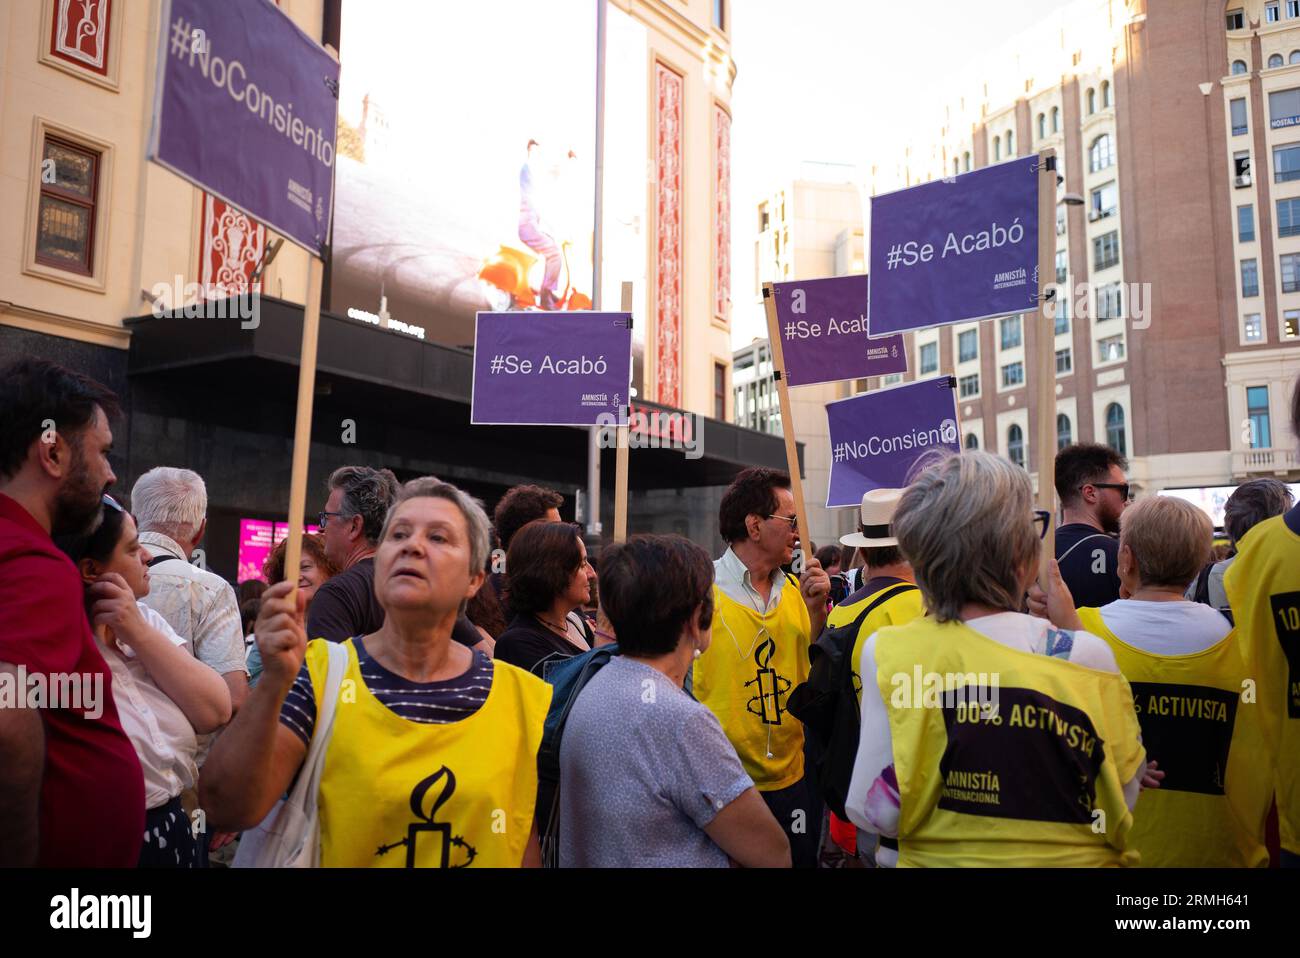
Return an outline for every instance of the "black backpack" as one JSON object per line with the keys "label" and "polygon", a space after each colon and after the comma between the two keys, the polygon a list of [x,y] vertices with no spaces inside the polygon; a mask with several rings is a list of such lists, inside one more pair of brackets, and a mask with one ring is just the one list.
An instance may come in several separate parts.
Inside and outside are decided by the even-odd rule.
{"label": "black backpack", "polygon": [[788,697],[786,709],[803,723],[817,782],[827,805],[840,819],[848,820],[845,807],[860,738],[860,709],[851,652],[864,620],[876,608],[893,597],[917,589],[914,585],[904,583],[881,590],[851,623],[824,630],[809,650],[811,665],[808,681],[795,688]]}

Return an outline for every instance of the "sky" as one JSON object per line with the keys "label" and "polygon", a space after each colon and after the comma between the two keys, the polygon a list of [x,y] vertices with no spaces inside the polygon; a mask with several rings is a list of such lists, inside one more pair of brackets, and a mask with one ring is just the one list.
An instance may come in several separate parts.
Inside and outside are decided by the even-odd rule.
{"label": "sky", "polygon": [[977,82],[989,52],[1019,31],[1058,12],[1069,0],[929,0],[924,4],[860,0],[732,0],[731,39],[737,74],[732,93],[733,346],[738,347],[766,334],[761,311],[752,304],[756,205],[784,181],[795,177],[802,161],[845,163],[867,169],[874,163],[894,164],[913,135],[936,135],[941,126],[944,95],[963,89],[962,78]]}

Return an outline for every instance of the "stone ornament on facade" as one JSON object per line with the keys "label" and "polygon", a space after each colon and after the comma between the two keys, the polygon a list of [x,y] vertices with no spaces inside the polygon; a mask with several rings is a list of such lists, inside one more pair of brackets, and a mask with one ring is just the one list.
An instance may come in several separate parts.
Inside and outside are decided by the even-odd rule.
{"label": "stone ornament on facade", "polygon": [[108,74],[108,42],[112,0],[55,0],[50,49],[51,55],[103,76]]}
{"label": "stone ornament on facade", "polygon": [[219,298],[249,291],[260,292],[261,281],[251,282],[251,277],[265,250],[266,242],[266,227],[213,195],[203,193],[202,236],[199,282],[206,298]]}
{"label": "stone ornament on facade", "polygon": [[682,401],[681,370],[682,277],[681,273],[682,215],[682,165],[683,77],[662,63],[655,63],[656,117],[655,163],[656,171],[656,396],[659,403],[679,407]]}
{"label": "stone ornament on facade", "polygon": [[725,322],[729,321],[730,289],[730,237],[731,233],[730,174],[730,139],[731,117],[721,106],[715,104],[715,143],[716,165],[715,202],[715,315]]}

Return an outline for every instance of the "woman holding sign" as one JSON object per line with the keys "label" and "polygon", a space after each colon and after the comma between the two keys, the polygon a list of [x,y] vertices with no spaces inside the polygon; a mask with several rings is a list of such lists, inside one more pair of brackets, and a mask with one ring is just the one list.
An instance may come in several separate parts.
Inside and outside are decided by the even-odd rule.
{"label": "woman holding sign", "polygon": [[1017,610],[1037,570],[1041,545],[1028,472],[1004,459],[977,451],[949,457],[925,470],[900,498],[893,531],[912,565],[929,614],[908,624],[881,629],[864,642],[858,672],[864,679],[860,745],[846,809],[858,827],[900,840],[899,866],[1074,866],[1135,864],[1138,856],[1126,845],[1145,761],[1130,690],[1108,645],[1093,635],[1060,631]]}
{"label": "woman holding sign", "polygon": [[[386,617],[377,632],[345,641],[347,663],[317,795],[321,865],[351,867],[514,867],[541,863],[532,819],[537,787],[536,757],[552,690],[544,682],[453,641],[451,632],[467,599],[484,583],[490,525],[479,503],[455,487],[428,477],[407,482],[387,514],[375,558],[375,591]],[[267,590],[255,633],[264,661],[264,675],[236,719],[220,737],[203,770],[199,794],[212,826],[243,830],[262,820],[298,774],[314,737],[323,733],[315,724],[328,671],[329,645],[324,639],[307,644],[300,611],[293,608],[287,581]]]}

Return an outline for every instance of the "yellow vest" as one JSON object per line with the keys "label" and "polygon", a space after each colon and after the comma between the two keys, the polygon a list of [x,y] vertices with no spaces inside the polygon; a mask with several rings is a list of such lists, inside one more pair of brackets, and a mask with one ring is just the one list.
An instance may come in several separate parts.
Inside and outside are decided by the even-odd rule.
{"label": "yellow vest", "polygon": [[1128,842],[1140,852],[1144,867],[1267,867],[1269,858],[1264,842],[1265,823],[1272,797],[1267,747],[1262,734],[1259,705],[1241,701],[1248,673],[1235,631],[1207,650],[1187,655],[1155,655],[1127,644],[1106,626],[1099,608],[1078,609],[1083,628],[1107,641],[1132,689],[1146,753],[1167,774],[1159,789],[1144,789],[1134,810],[1134,826]]}
{"label": "yellow vest", "polygon": [[[899,866],[1088,866],[1137,864],[1138,854],[1127,847],[1132,818],[1122,790],[1144,762],[1130,688],[1123,675],[1094,670],[1066,661],[1006,647],[960,623],[923,618],[876,633],[876,681],[887,706],[900,799]],[[975,688],[944,699],[938,690]]]}
{"label": "yellow vest", "polygon": [[[354,645],[348,640],[349,662],[320,784],[319,803],[322,867],[519,867],[532,829],[537,788],[536,758],[552,693],[550,685],[504,662],[495,662],[491,689],[484,704],[473,715],[451,724],[417,723],[401,717],[380,703],[363,682]],[[315,689],[323,689],[327,670],[326,640],[309,642],[306,659]]]}
{"label": "yellow vest", "polygon": [[714,614],[710,647],[693,663],[693,695],[715,714],[742,761],[742,765],[760,791],[775,791],[798,783],[804,775],[803,725],[784,710],[789,691],[808,679],[811,624],[808,610],[798,589],[787,580],[776,608],[764,615],[727,597],[715,584],[713,592]]}
{"label": "yellow vest", "polygon": [[[866,639],[883,627],[905,624],[923,615],[925,610],[920,589],[913,588],[892,597],[878,606],[864,619],[854,643],[851,655],[851,669],[860,707],[862,695],[862,683],[857,671],[861,657],[862,648]],[[852,604],[836,606],[828,615],[827,628],[851,624],[863,610],[881,593],[898,587],[897,583],[888,586]]]}
{"label": "yellow vest", "polygon": [[1226,571],[1225,588],[1246,659],[1258,681],[1259,698],[1266,735],[1275,745],[1275,785],[1281,847],[1300,856],[1300,540],[1280,515],[1255,525],[1238,544],[1238,555]]}

